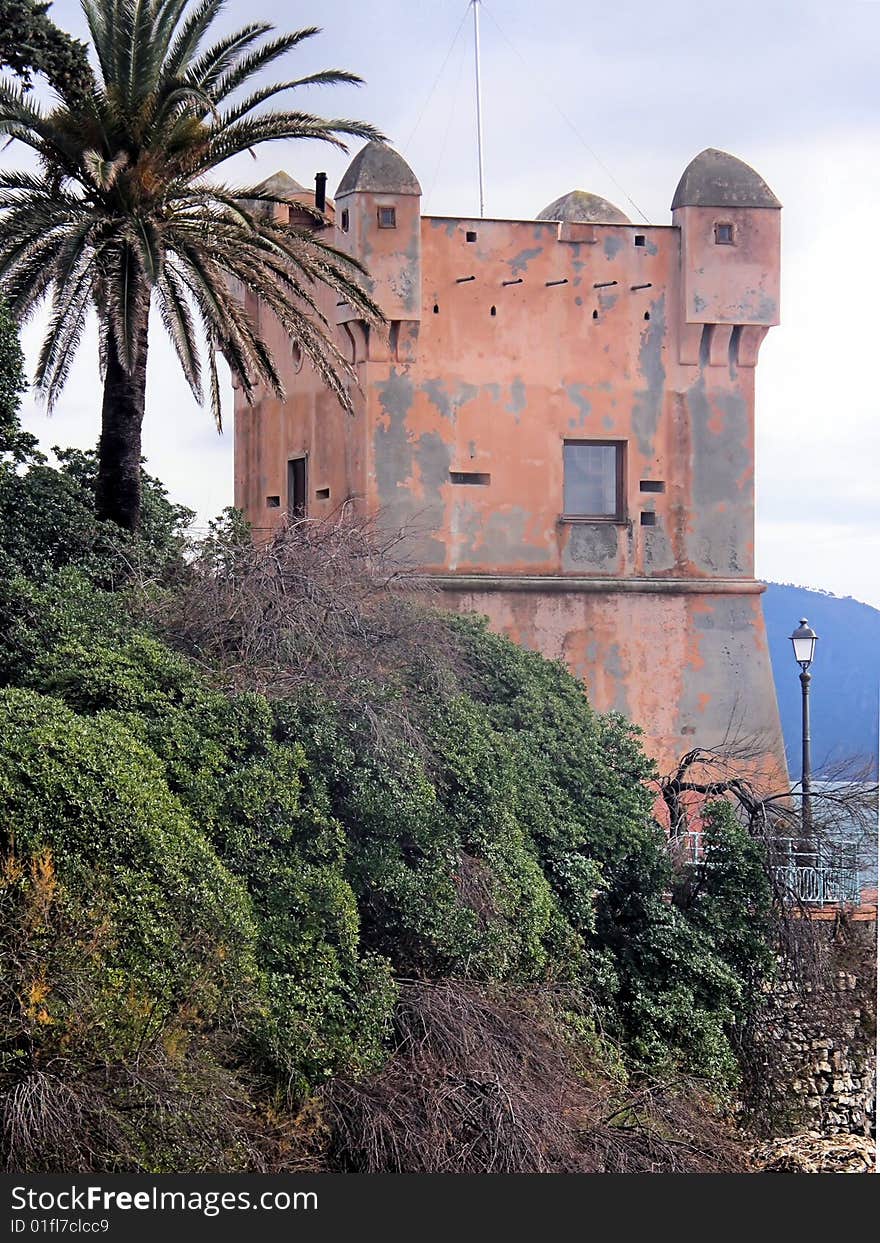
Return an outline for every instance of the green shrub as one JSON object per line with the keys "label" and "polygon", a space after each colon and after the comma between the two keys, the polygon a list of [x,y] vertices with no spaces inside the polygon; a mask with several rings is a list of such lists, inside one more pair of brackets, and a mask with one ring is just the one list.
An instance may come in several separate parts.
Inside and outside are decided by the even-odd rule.
{"label": "green shrub", "polygon": [[[195,1024],[225,1022],[252,1005],[259,977],[255,954],[255,925],[245,888],[222,865],[169,790],[157,758],[116,720],[80,717],[58,701],[23,689],[0,690],[0,820],[3,857],[30,860],[45,852],[64,890],[84,909],[99,910],[107,929],[100,961],[108,1006],[106,1039],[113,1052],[130,1051],[149,1012],[162,1020],[185,1009]],[[63,990],[53,993],[52,1005],[64,1006]]]}
{"label": "green shrub", "polygon": [[162,578],[180,569],[180,561],[186,545],[185,532],[194,516],[193,511],[170,502],[161,482],[142,471],[142,527],[135,537],[111,523],[97,519],[95,511],[96,453],[53,448],[59,466],[51,466],[33,437],[21,431],[16,416],[3,414],[3,394],[0,390],[0,576],[40,578],[71,565],[98,585],[117,586],[136,578]]}
{"label": "green shrub", "polygon": [[272,708],[261,695],[228,696],[212,689],[193,665],[154,637],[133,627],[117,594],[102,592],[69,570],[21,594],[29,627],[18,627],[28,637],[21,681],[61,699],[78,713],[95,714],[101,728],[125,730],[154,759],[164,781],[222,863],[247,889],[255,923],[255,953],[266,983],[265,1004],[248,1035],[253,1049],[300,1095],[341,1065],[352,1071],[379,1061],[394,995],[386,962],[361,956],[357,903],[344,874],[347,841],[325,802],[313,796],[302,748],[276,743]]}

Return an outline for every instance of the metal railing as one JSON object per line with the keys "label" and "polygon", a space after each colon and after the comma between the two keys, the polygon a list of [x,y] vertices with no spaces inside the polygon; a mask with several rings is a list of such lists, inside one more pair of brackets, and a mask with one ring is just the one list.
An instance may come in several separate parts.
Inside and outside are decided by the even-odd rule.
{"label": "metal railing", "polygon": [[[771,871],[776,886],[791,901],[811,905],[832,905],[857,904],[861,901],[862,885],[862,869],[845,845],[827,846],[813,850],[798,849],[799,842],[791,838],[775,838],[772,844]],[[686,832],[669,841],[680,862],[694,866],[713,867],[712,849],[704,845],[702,832]]]}

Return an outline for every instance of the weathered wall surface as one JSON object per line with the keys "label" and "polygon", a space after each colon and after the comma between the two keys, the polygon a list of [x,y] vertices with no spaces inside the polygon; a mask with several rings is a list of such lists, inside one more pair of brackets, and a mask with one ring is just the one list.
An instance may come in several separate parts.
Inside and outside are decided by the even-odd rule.
{"label": "weathered wall surface", "polygon": [[[566,661],[585,682],[597,708],[622,710],[645,729],[649,749],[664,766],[695,745],[754,744],[757,766],[775,784],[785,779],[779,725],[754,566],[754,370],[761,339],[778,318],[779,210],[775,200],[754,172],[722,153],[702,153],[681,180],[671,226],[634,226],[601,199],[597,217],[516,221],[421,217],[418,182],[397,154],[374,143],[357,155],[336,196],[334,242],[368,264],[373,292],[390,318],[387,334],[368,329],[347,305],[321,304],[358,372],[357,417],[342,416],[309,367],[287,366],[288,400],[262,399],[254,411],[236,408],[236,501],[258,529],[284,520],[287,461],[308,453],[308,513],[322,517],[347,500],[411,532],[411,557],[443,587],[451,607],[474,608],[520,642]],[[622,451],[620,511],[606,520],[564,513],[563,444],[575,440],[617,444]],[[717,244],[719,220],[730,232],[731,244]],[[575,195],[551,205],[564,215]],[[718,193],[728,206],[705,205]]]}
{"label": "weathered wall surface", "polygon": [[[558,224],[425,218],[422,223],[423,298],[417,347],[409,362],[392,357],[368,363],[366,380],[374,415],[369,501],[403,521],[418,519],[440,536],[424,554],[426,568],[449,572],[581,574],[615,577],[750,577],[753,573],[753,362],[751,340],[722,327],[723,348],[709,349],[714,328],[701,326],[694,342],[679,311],[680,229]],[[620,522],[581,521],[563,514],[563,442],[578,439],[625,443],[624,517]],[[454,473],[489,476],[481,485],[455,483]],[[664,490],[644,491],[645,482]]]}
{"label": "weathered wall surface", "polygon": [[453,607],[487,616],[493,628],[509,635],[517,642],[563,662],[585,682],[590,702],[600,711],[619,711],[642,727],[661,772],[671,771],[680,755],[697,745],[722,751],[735,743],[744,751],[755,755],[754,775],[777,788],[787,780],[778,758],[778,717],[757,583],[749,593],[739,588],[722,593],[709,581],[692,590],[635,582],[626,590],[600,581],[560,582],[551,590],[536,577],[530,583],[498,584],[498,589],[457,590],[451,575],[444,593]]}
{"label": "weathered wall surface", "polygon": [[818,969],[808,973],[808,978],[784,976],[775,985],[756,1032],[758,1050],[763,1049],[763,1065],[755,1069],[766,1081],[755,1086],[758,1126],[767,1132],[792,1134],[806,1129],[827,1134],[854,1134],[868,1136],[876,1134],[876,922],[856,928],[852,923],[843,939],[814,926],[818,950]]}

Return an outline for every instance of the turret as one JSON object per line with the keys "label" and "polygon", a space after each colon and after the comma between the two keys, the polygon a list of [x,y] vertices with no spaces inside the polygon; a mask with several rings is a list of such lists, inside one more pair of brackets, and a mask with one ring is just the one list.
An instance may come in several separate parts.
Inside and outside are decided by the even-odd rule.
{"label": "turret", "polygon": [[765,329],[779,322],[780,234],[780,203],[763,179],[748,165],[728,153],[707,148],[690,163],[681,178],[672,201],[673,223],[681,229],[682,280],[681,287],[683,320],[689,325],[727,325]]}
{"label": "turret", "polygon": [[[258,189],[278,196],[289,201],[290,207],[279,204],[262,204],[263,209],[277,220],[284,223],[289,223],[298,227],[317,227],[321,222],[306,208],[314,208],[316,203],[316,194],[314,189],[308,189],[283,171],[278,171],[259,184]],[[332,205],[325,205],[324,211],[332,218]]]}
{"label": "turret", "polygon": [[629,225],[631,222],[625,214],[613,204],[601,196],[581,190],[573,190],[546,206],[537,216],[538,220],[609,225]]}
{"label": "turret", "polygon": [[[337,241],[340,247],[364,263],[368,271],[368,287],[391,323],[419,322],[421,303],[421,188],[413,172],[400,155],[384,143],[371,142],[357,154],[343,177],[336,194]],[[341,306],[339,318],[342,323],[356,316],[351,308]]]}

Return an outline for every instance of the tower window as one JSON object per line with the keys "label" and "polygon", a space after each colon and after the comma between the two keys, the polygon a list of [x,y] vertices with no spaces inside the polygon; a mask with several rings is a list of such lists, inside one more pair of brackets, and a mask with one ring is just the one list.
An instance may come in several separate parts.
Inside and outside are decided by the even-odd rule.
{"label": "tower window", "polygon": [[477,240],[477,235],[476,231],[469,230],[471,231],[466,231],[466,241],[469,243],[475,243]]}
{"label": "tower window", "polygon": [[307,517],[307,461],[305,457],[288,460],[288,488],[287,493],[288,517],[292,522]]}
{"label": "tower window", "polygon": [[716,244],[723,244],[730,245],[734,244],[734,227],[732,223],[715,223],[715,240]]}
{"label": "tower window", "polygon": [[344,208],[341,213],[341,230],[344,232],[348,232],[350,223],[349,210]]}
{"label": "tower window", "polygon": [[592,520],[623,522],[625,511],[624,475],[625,442],[613,441],[565,441],[563,445],[564,491],[564,518],[584,518]]}
{"label": "tower window", "polygon": [[379,228],[396,228],[396,209],[393,207],[378,207],[378,224]]}
{"label": "tower window", "polygon": [[645,235],[635,235],[634,240],[635,246],[640,247],[644,247],[646,244],[646,239]]}

